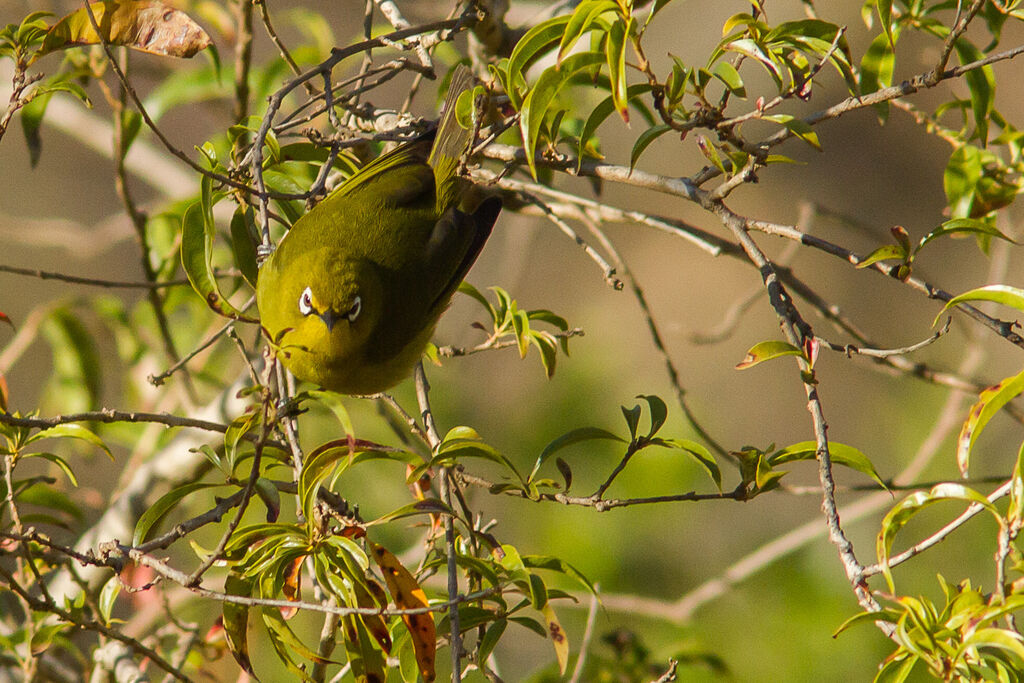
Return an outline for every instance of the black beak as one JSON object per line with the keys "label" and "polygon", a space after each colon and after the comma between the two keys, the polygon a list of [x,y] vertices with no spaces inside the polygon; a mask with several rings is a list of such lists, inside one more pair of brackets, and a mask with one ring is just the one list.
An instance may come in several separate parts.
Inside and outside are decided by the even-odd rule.
{"label": "black beak", "polygon": [[318,315],[324,322],[329,332],[332,332],[334,326],[343,316],[329,308]]}

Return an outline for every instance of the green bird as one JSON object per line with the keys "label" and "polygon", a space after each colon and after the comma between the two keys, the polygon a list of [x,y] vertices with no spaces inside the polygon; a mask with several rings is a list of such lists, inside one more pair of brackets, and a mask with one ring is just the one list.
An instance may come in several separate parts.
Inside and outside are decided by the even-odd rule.
{"label": "green bird", "polygon": [[457,97],[475,84],[469,70],[460,66],[453,75],[437,131],[400,146],[365,165],[304,216],[297,220],[258,272],[257,303],[263,329],[276,346],[278,358],[296,377],[348,395],[382,392],[408,376],[421,356],[453,294],[482,249],[502,206],[499,197],[489,197],[480,202],[469,181],[459,175],[460,166],[474,136],[454,118]]}

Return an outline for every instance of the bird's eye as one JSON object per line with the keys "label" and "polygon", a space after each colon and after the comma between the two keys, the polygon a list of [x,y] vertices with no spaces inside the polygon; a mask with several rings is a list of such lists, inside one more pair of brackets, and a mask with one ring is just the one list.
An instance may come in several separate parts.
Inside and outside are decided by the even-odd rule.
{"label": "bird's eye", "polygon": [[350,323],[355,321],[361,311],[361,297],[356,296],[352,305],[348,311],[343,315]]}
{"label": "bird's eye", "polygon": [[305,316],[309,315],[313,312],[312,293],[311,288],[307,287],[302,293],[298,302],[300,313]]}

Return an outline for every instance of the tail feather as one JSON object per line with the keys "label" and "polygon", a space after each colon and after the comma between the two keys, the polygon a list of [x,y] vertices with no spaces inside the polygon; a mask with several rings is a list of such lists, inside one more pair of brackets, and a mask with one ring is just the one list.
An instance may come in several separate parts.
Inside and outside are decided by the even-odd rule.
{"label": "tail feather", "polygon": [[455,109],[460,95],[474,87],[475,80],[469,68],[464,65],[458,65],[452,75],[447,95],[442,106],[442,112],[428,160],[428,164],[433,168],[438,189],[439,205],[446,207],[452,203],[455,193],[452,187],[461,157],[465,154],[472,141],[473,131],[463,128],[456,119]]}

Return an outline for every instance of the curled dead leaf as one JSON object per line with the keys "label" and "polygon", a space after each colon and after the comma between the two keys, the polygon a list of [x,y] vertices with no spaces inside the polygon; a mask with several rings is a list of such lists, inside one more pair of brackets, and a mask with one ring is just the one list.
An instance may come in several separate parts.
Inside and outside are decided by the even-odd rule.
{"label": "curled dead leaf", "polygon": [[158,55],[188,58],[211,45],[212,41],[207,33],[185,13],[166,4],[152,0],[122,1],[111,0],[89,4],[100,31],[95,30],[86,8],[81,8],[62,18],[50,28],[36,58],[53,51],[76,46],[100,44],[104,42]]}

